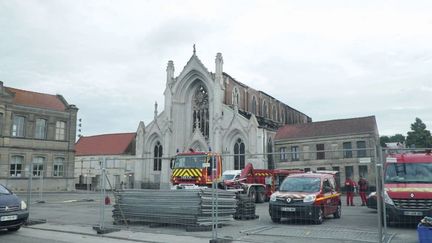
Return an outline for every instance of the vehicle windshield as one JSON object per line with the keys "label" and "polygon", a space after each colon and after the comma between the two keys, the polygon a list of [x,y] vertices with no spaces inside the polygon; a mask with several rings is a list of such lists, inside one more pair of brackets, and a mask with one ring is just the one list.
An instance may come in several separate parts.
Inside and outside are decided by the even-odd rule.
{"label": "vehicle windshield", "polygon": [[320,178],[306,177],[287,177],[283,182],[281,186],[280,187],[280,191],[283,192],[317,192],[320,190],[320,185],[321,181]]}
{"label": "vehicle windshield", "polygon": [[236,174],[224,174],[223,176],[222,174],[222,179],[225,180],[231,180],[235,179]]}
{"label": "vehicle windshield", "polygon": [[177,156],[173,168],[201,168],[203,167],[203,163],[207,162],[206,161],[207,156],[205,155],[199,154],[201,155],[191,155]]}
{"label": "vehicle windshield", "polygon": [[432,183],[432,162],[428,163],[388,163],[385,172],[385,182],[388,183]]}
{"label": "vehicle windshield", "polygon": [[0,186],[0,194],[4,195],[7,194],[8,195],[12,193],[7,189],[1,185]]}

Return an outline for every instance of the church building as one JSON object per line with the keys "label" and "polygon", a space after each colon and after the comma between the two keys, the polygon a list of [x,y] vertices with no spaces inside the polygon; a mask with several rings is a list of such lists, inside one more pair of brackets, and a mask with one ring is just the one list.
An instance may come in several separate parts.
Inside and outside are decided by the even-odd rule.
{"label": "church building", "polygon": [[175,77],[174,62],[169,60],[166,71],[166,85],[164,93],[164,104],[163,111],[159,112],[157,104],[155,104],[154,118],[149,124],[139,123],[136,141],[136,150],[137,162],[135,166],[135,187],[148,188],[158,184],[160,188],[168,188],[170,175],[170,158],[178,152],[182,152],[192,148],[198,151],[212,151],[222,154],[223,160],[223,170],[241,169],[249,162],[253,163],[255,168],[274,168],[273,153],[273,142],[277,129],[286,124],[295,124],[312,122],[311,118],[301,112],[294,109],[264,92],[252,88],[236,80],[223,71],[223,58],[221,53],[217,53],[215,61],[215,71],[211,72],[205,67],[196,54],[195,47],[193,54],[181,72]]}

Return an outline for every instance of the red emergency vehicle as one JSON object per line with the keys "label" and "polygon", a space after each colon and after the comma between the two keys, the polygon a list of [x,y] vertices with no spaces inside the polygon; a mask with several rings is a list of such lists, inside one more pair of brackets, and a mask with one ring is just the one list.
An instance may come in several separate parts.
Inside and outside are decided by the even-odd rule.
{"label": "red emergency vehicle", "polygon": [[320,171],[322,172],[310,173],[312,172],[291,175],[286,178],[285,179],[279,188],[278,191],[272,194],[269,203],[269,213],[273,222],[277,223],[281,221],[281,218],[300,219],[312,220],[315,224],[321,224],[327,215],[333,215],[334,218],[341,218],[341,202],[340,193],[337,188],[335,177],[338,171]]}
{"label": "red emergency vehicle", "polygon": [[[171,166],[172,170],[171,179],[171,183],[175,186],[180,188],[190,186],[204,186],[211,187],[213,180],[220,180],[222,173],[222,159],[220,154],[211,152],[201,152],[190,149],[188,152],[178,153],[173,160]],[[217,168],[214,171],[213,168]]]}
{"label": "red emergency vehicle", "polygon": [[288,176],[292,174],[301,173],[305,172],[302,170],[276,169],[255,169],[251,163],[248,163],[237,178],[234,179],[224,180],[221,185],[221,188],[228,189],[240,189],[240,192],[249,195],[255,202],[260,203],[264,202],[269,200],[272,193],[274,193],[282,181]]}
{"label": "red emergency vehicle", "polygon": [[384,200],[386,208],[386,219],[388,223],[395,222],[409,222],[418,223],[420,219],[426,216],[432,216],[432,157],[431,150],[419,153],[413,153],[391,154],[386,157],[385,171]]}

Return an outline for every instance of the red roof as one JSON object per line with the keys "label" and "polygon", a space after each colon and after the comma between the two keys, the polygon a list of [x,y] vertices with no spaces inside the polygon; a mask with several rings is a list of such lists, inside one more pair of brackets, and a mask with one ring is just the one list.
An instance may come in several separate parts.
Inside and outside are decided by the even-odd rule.
{"label": "red roof", "polygon": [[99,135],[84,137],[84,136],[79,139],[75,145],[76,152],[76,156],[106,155],[120,155],[124,154],[129,146],[135,139],[136,133],[120,133],[118,134],[107,134]]}
{"label": "red roof", "polygon": [[61,111],[65,111],[67,105],[62,101],[58,95],[53,95],[23,90],[8,87],[4,87],[10,92],[14,93],[13,103],[21,105],[41,108],[54,110]]}
{"label": "red roof", "polygon": [[286,125],[278,129],[277,134],[276,132],[275,140],[292,139],[308,138],[328,136],[336,136],[357,134],[374,133],[378,133],[376,123],[375,116],[370,116],[366,117],[354,118],[346,119],[334,120],[315,122],[291,125]]}

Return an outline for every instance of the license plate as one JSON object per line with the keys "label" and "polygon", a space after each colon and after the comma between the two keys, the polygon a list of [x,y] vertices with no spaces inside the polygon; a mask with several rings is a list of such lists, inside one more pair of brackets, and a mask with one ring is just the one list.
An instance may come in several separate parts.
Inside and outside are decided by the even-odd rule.
{"label": "license plate", "polygon": [[8,221],[17,220],[17,215],[11,215],[9,216],[2,216],[0,219],[0,221]]}
{"label": "license plate", "polygon": [[290,207],[283,207],[282,206],[281,211],[288,212],[295,212],[296,210],[296,208]]}
{"label": "license plate", "polygon": [[404,215],[411,216],[423,216],[423,213],[421,212],[407,211],[406,212],[405,210]]}

